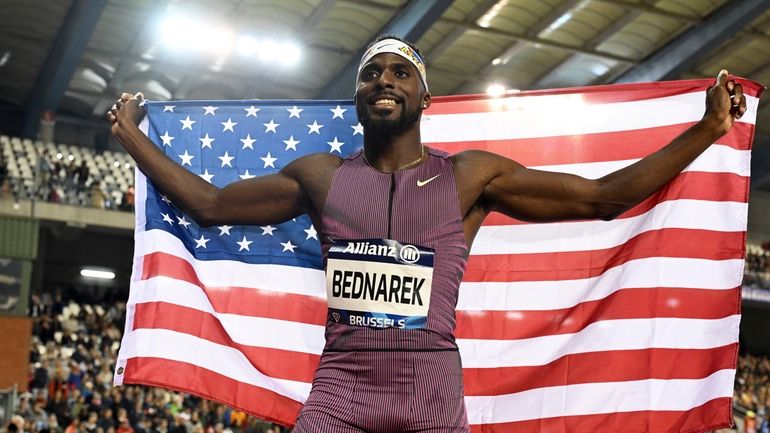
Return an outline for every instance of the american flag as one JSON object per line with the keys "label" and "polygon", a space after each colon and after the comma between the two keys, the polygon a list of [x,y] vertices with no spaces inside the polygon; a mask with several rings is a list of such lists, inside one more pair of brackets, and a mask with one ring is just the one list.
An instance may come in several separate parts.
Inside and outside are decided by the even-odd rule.
{"label": "american flag", "polygon": [[[761,85],[742,79],[749,110],[739,122],[666,187],[615,220],[530,224],[493,213],[486,219],[475,240],[459,295],[456,336],[463,360],[466,407],[473,432],[700,432],[731,425],[731,401],[736,364],[749,179],[750,151]],[[115,372],[115,384],[136,383],[179,389],[222,402],[264,419],[291,426],[307,396],[322,349],[326,312],[324,279],[317,232],[306,215],[281,224],[258,227],[199,227],[137,171],[136,245],[125,332]],[[712,79],[525,92],[495,99],[478,96],[437,97],[422,119],[423,143],[451,152],[483,148],[517,160],[527,166],[597,178],[652,153],[700,119],[704,110],[704,92]],[[322,151],[344,156],[362,147],[363,134],[350,101],[196,101],[147,103],[148,116],[143,125],[149,137],[171,158],[216,186],[273,172],[299,156]]]}

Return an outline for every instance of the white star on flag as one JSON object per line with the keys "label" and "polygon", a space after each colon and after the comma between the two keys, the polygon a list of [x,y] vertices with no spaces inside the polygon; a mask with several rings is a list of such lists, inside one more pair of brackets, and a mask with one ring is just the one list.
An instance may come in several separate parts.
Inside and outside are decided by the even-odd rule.
{"label": "white star on flag", "polygon": [[331,142],[326,142],[331,146],[330,153],[331,153],[335,151],[340,152],[338,153],[342,154],[341,147],[344,143],[339,141],[338,140],[336,136],[335,136],[333,141]]}
{"label": "white star on flag", "polygon": [[333,114],[333,119],[337,118],[344,119],[343,113],[344,113],[348,110],[346,109],[342,109],[338,104],[335,109],[330,109],[330,110]]}
{"label": "white star on flag", "polygon": [[243,144],[242,150],[243,149],[249,148],[253,150],[253,143],[257,141],[256,140],[251,138],[249,133],[248,135],[247,133],[247,137],[243,139],[239,139]]}
{"label": "white star on flag", "polygon": [[164,105],[163,113],[164,112],[172,112],[173,114],[175,106],[173,105]]}
{"label": "white star on flag", "polygon": [[321,128],[325,125],[318,124],[317,121],[314,121],[313,124],[310,124],[306,125],[309,129],[308,135],[314,132],[318,134],[320,134],[320,128]]}
{"label": "white star on flag", "polygon": [[228,225],[222,225],[224,226],[219,226],[217,227],[220,231],[219,237],[225,234],[230,235],[230,229],[234,228],[233,227]]}
{"label": "white star on flag", "polygon": [[198,138],[201,142],[201,149],[207,147],[211,149],[211,143],[216,139],[209,137],[208,132],[204,137]]}
{"label": "white star on flag", "polygon": [[358,123],[355,125],[350,127],[354,130],[354,137],[356,134],[360,134],[363,135],[363,126],[359,123]]}
{"label": "white star on flag", "polygon": [[297,247],[290,242],[292,241],[288,241],[280,244],[284,247],[282,251],[284,252],[288,250],[293,253],[294,253],[294,248],[296,248]]}
{"label": "white star on flag", "polygon": [[191,161],[194,157],[194,155],[190,155],[186,149],[185,153],[181,155],[177,155],[182,159],[181,165],[185,165],[186,164],[191,166]]}
{"label": "white star on flag", "polygon": [[277,127],[281,125],[279,124],[275,123],[273,119],[271,119],[269,123],[263,124],[266,128],[265,133],[270,132],[277,133]]}
{"label": "white star on flag", "polygon": [[270,225],[266,225],[268,226],[261,226],[259,227],[263,230],[262,235],[268,235],[273,236],[273,232],[276,228]]}
{"label": "white star on flag", "polygon": [[277,159],[278,158],[273,158],[270,153],[269,151],[266,156],[267,157],[260,157],[260,158],[264,163],[264,168],[270,167],[275,168],[274,163]]}
{"label": "white star on flag", "polygon": [[171,142],[175,137],[170,136],[168,133],[168,131],[166,131],[160,138],[162,139],[164,147],[166,145],[171,146]]}
{"label": "white star on flag", "polygon": [[246,117],[253,116],[253,117],[257,117],[257,112],[261,110],[252,106],[249,107],[244,109],[247,113]]}
{"label": "white star on flag", "polygon": [[215,111],[220,107],[209,106],[208,106],[201,107],[205,110],[204,115],[204,116],[209,114],[214,115],[215,115]]}
{"label": "white star on flag", "polygon": [[296,118],[300,118],[300,115],[299,115],[303,110],[304,109],[300,109],[296,106],[294,106],[291,108],[286,110],[290,113],[289,118],[296,117]]}
{"label": "white star on flag", "polygon": [[196,243],[196,249],[200,247],[205,248],[203,249],[207,248],[206,243],[211,240],[206,238],[205,238],[203,234],[200,235],[202,236],[198,239],[194,239]]}
{"label": "white star on flag", "polygon": [[248,241],[244,234],[242,241],[236,242],[239,246],[240,246],[239,251],[245,250],[249,251],[249,245],[254,242],[252,241]]}
{"label": "white star on flag", "polygon": [[171,202],[168,198],[168,197],[162,194],[160,196],[162,201],[167,203],[170,204],[171,204]]}
{"label": "white star on flag", "polygon": [[203,174],[198,175],[209,183],[211,183],[211,178],[212,180],[214,176],[213,174],[209,174],[208,170],[206,169]]}
{"label": "white star on flag", "polygon": [[313,225],[311,225],[308,229],[304,229],[307,235],[306,240],[312,238],[317,240],[317,231],[315,230]]}
{"label": "white star on flag", "polygon": [[244,180],[251,179],[257,176],[250,174],[248,168],[243,175],[239,175],[240,179]]}
{"label": "white star on flag", "polygon": [[232,122],[231,118],[228,118],[227,122],[220,122],[223,126],[223,132],[228,131],[234,132],[233,126],[237,125],[237,122]]}
{"label": "white star on flag", "polygon": [[294,139],[293,135],[287,140],[283,140],[283,142],[286,146],[285,150],[287,150],[292,149],[296,151],[297,150],[296,145],[300,143],[300,141]]}
{"label": "white star on flag", "polygon": [[163,216],[163,220],[167,222],[171,225],[173,225],[173,221],[169,215],[170,214],[162,213],[160,214]]}
{"label": "white star on flag", "polygon": [[222,164],[221,167],[223,167],[226,165],[232,168],[231,161],[235,158],[230,156],[226,150],[224,154],[225,155],[217,157],[221,160]]}
{"label": "white star on flag", "polygon": [[188,222],[184,216],[180,217],[177,217],[178,221],[178,224],[184,226],[186,229],[192,223]]}
{"label": "white star on flag", "polygon": [[197,122],[195,121],[190,119],[189,115],[187,115],[186,119],[180,121],[182,124],[182,130],[187,129],[192,130],[192,125]]}

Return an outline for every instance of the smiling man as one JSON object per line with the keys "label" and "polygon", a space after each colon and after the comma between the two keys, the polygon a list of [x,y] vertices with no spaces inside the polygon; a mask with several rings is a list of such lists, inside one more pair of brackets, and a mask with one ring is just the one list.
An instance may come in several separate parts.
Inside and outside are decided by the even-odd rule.
{"label": "smiling man", "polygon": [[163,155],[136,126],[144,114],[139,104],[143,96],[124,94],[108,114],[113,132],[148,177],[202,226],[233,224],[265,225],[282,222],[307,212],[320,234],[326,267],[328,310],[325,347],[310,395],[298,419],[294,432],[468,432],[463,396],[461,363],[454,334],[458,290],[471,244],[485,216],[494,210],[523,220],[612,219],[662,187],[728,130],[747,109],[740,84],[730,81],[723,70],[707,93],[704,118],[661,150],[625,168],[594,181],[573,175],[532,170],[501,156],[481,151],[467,151],[453,155],[423,146],[420,135],[420,115],[431,103],[424,61],[415,47],[397,38],[384,35],[370,45],[360,63],[356,85],[355,101],[359,119],[364,128],[364,149],[342,159],[330,154],[313,154],[295,160],[275,174],[236,182],[220,189],[184,169]]}

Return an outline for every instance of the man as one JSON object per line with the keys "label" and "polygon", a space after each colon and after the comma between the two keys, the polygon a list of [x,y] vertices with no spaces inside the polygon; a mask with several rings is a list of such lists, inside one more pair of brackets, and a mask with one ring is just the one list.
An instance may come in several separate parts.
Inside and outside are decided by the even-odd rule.
{"label": "man", "polygon": [[373,41],[361,60],[356,85],[355,102],[359,119],[364,128],[364,150],[344,158],[325,153],[300,157],[275,174],[233,183],[219,190],[164,156],[136,127],[143,114],[140,95],[123,94],[107,115],[114,134],[158,187],[201,225],[241,224],[260,225],[279,223],[307,212],[319,232],[326,263],[328,312],[325,347],[310,395],[296,423],[295,432],[379,432],[402,431],[468,432],[468,425],[464,407],[460,359],[453,333],[458,290],[470,246],[485,216],[493,211],[529,221],[551,221],[569,219],[611,219],[638,203],[672,179],[719,137],[747,110],[741,86],[728,79],[727,71],[720,72],[715,86],[708,90],[704,118],[661,150],[628,167],[596,180],[528,169],[504,157],[476,150],[450,155],[421,145],[419,119],[431,102],[423,61],[414,46],[388,35]]}

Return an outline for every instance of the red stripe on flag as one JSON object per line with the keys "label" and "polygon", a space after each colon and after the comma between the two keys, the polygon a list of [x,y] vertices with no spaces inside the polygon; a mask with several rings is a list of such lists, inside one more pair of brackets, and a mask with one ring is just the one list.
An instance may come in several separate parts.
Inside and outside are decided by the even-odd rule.
{"label": "red stripe on flag", "polygon": [[508,310],[504,311],[457,311],[456,337],[464,339],[510,340],[531,338],[548,335],[577,333],[593,323],[606,320],[652,318],[680,318],[719,319],[734,315],[740,302],[740,289],[718,290],[675,288],[626,288],[613,293],[602,299],[583,302],[571,308],[537,311]]}
{"label": "red stripe on flag", "polygon": [[738,347],[736,343],[716,348],[704,349],[684,349],[654,348],[634,350],[624,350],[569,354],[545,365],[513,367],[481,368],[463,368],[464,388],[467,396],[483,396],[512,394],[531,389],[584,383],[617,382],[651,379],[702,379],[720,370],[733,368]]}
{"label": "red stripe on flag", "polygon": [[518,422],[476,425],[471,425],[471,433],[585,433],[608,432],[641,433],[667,433],[678,432],[691,433],[708,432],[718,429],[732,426],[731,398],[725,397],[712,400],[698,407],[685,411],[648,411],[626,412],[536,419]]}
{"label": "red stripe on flag", "polygon": [[[216,317],[206,312],[165,302],[150,302],[137,304],[134,316],[133,329],[165,329],[183,333],[236,349],[245,355],[252,365],[257,366],[260,372],[271,377],[305,382],[310,383],[313,379],[315,371],[320,359],[319,355],[272,348],[258,347],[245,345],[234,342]],[[256,330],[253,332],[270,332]]]}
{"label": "red stripe on flag", "polygon": [[[525,166],[539,166],[626,160],[642,158],[660,149],[691,126],[695,123],[672,125],[645,129],[642,133],[638,130],[610,132],[591,134],[499,140],[466,141],[445,143],[439,142],[425,143],[436,148],[454,154],[465,150],[476,149],[492,152],[516,161]],[[749,150],[751,140],[747,140],[744,135],[753,133],[754,125],[738,123],[727,135],[719,139],[716,143],[740,150]]]}
{"label": "red stripe on flag", "polygon": [[[732,173],[683,172],[658,191],[637,205],[620,215],[619,219],[632,217],[640,215],[652,209],[659,203],[674,200],[682,199],[746,203],[748,199],[748,192],[749,178]],[[531,224],[524,221],[514,219],[496,212],[489,214],[483,222],[483,226],[504,225]]]}
{"label": "red stripe on flag", "polygon": [[610,269],[636,259],[659,257],[697,258],[715,260],[743,259],[744,232],[723,232],[693,229],[666,228],[640,233],[623,244],[610,248],[581,251],[511,254],[471,255],[468,259],[467,270],[462,281],[471,282],[492,282],[558,280],[584,279],[598,276]]}
{"label": "red stripe on flag", "polygon": [[204,285],[200,280],[193,265],[179,257],[165,253],[155,252],[144,256],[142,279],[144,280],[158,276],[163,276],[181,280],[200,287],[205,293],[215,311],[243,315],[263,317],[282,320],[289,320],[308,324],[325,325],[327,317],[327,306],[325,300],[315,297],[257,289],[238,287],[216,287]]}
{"label": "red stripe on flag", "polygon": [[293,425],[302,406],[301,403],[266,389],[238,381],[204,368],[192,364],[159,358],[129,358],[125,366],[124,383],[130,383],[169,388],[191,393],[220,402],[248,413],[259,418],[285,425]]}

